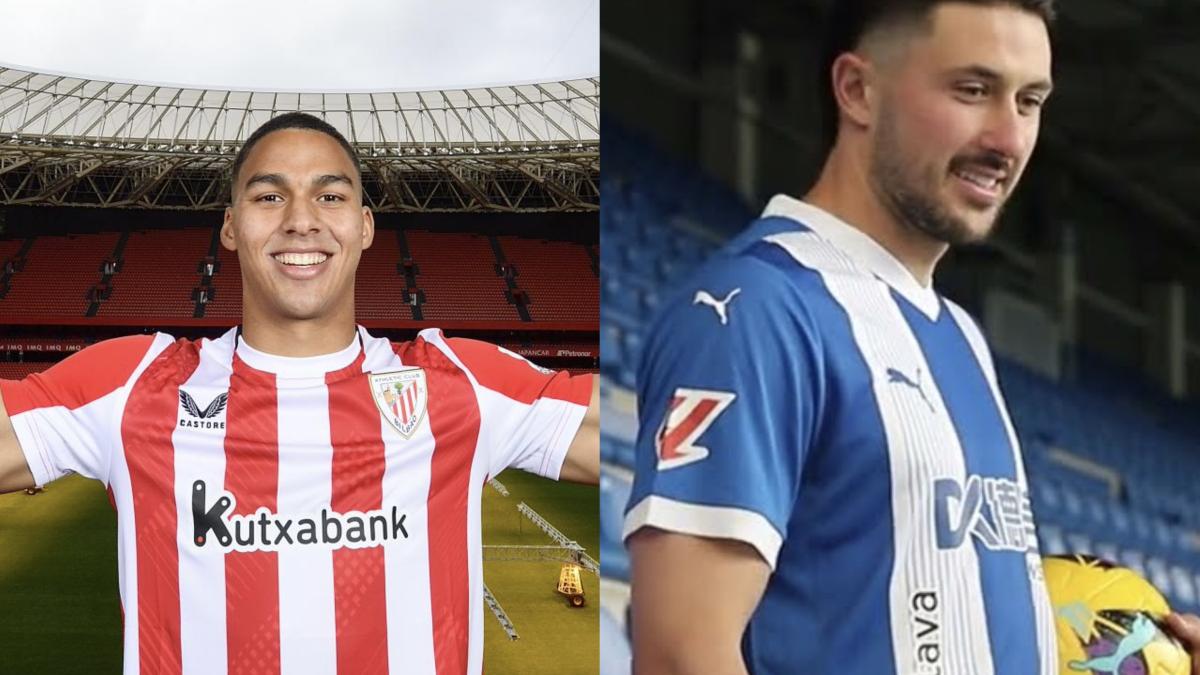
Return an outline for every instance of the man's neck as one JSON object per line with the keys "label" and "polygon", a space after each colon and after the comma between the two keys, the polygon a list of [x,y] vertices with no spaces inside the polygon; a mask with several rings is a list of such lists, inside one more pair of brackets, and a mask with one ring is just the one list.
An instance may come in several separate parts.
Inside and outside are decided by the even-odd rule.
{"label": "man's neck", "polygon": [[344,349],[354,340],[356,329],[352,312],[346,317],[339,317],[335,320],[314,319],[306,320],[281,320],[277,318],[266,320],[257,317],[255,312],[248,311],[243,314],[241,339],[256,350],[272,355],[288,357],[310,357],[334,353]]}
{"label": "man's neck", "polygon": [[866,234],[896,258],[924,288],[929,286],[937,263],[948,247],[945,243],[931,238],[923,232],[899,222],[883,205],[870,185],[866,161],[857,161],[850,153],[834,150],[828,159],[817,182],[804,197],[805,201],[826,211]]}

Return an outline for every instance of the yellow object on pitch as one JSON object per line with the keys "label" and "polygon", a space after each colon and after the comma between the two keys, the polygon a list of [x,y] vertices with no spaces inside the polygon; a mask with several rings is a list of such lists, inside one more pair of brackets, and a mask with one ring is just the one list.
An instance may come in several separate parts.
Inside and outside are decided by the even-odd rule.
{"label": "yellow object on pitch", "polygon": [[1151,584],[1133,571],[1090,556],[1074,555],[1048,557],[1043,560],[1046,584],[1054,611],[1057,637],[1060,675],[1191,675],[1190,657],[1178,641],[1162,628],[1161,619],[1171,611],[1161,593]]}

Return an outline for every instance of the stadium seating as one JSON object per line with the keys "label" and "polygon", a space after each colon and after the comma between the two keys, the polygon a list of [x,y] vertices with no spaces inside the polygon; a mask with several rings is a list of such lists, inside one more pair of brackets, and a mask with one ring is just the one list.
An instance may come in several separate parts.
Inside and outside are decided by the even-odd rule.
{"label": "stadium seating", "polygon": [[[108,296],[97,305],[97,325],[107,318],[145,318],[147,324],[170,325],[172,319],[193,318],[196,306],[192,293],[203,281],[199,267],[209,253],[213,232],[212,226],[130,232],[122,255],[120,270],[110,277]],[[495,271],[496,258],[485,235],[412,230],[405,233],[418,274],[415,282],[424,295],[420,318],[431,321],[521,321],[521,315],[505,296],[509,286]],[[84,317],[92,303],[88,291],[102,279],[102,263],[112,256],[120,234],[108,233],[36,237],[22,270],[11,275],[7,293],[0,297],[0,315],[11,322]],[[530,317],[533,322],[593,322],[597,312],[597,282],[587,250],[578,244],[511,237],[502,237],[520,271],[518,282],[531,297]],[[405,278],[397,268],[403,259],[394,229],[379,229],[373,246],[362,254],[355,294],[360,320],[413,320]],[[242,282],[237,253],[218,247],[219,270],[212,278],[213,299],[204,306],[204,317],[231,324],[242,315]],[[26,241],[18,239],[0,239],[0,265],[14,257]]]}
{"label": "stadium seating", "polygon": [[[15,256],[23,244],[23,240],[4,240],[0,239],[0,265],[11,258]],[[3,274],[3,269],[0,269],[0,274]]]}
{"label": "stadium seating", "polygon": [[[1089,552],[1129,566],[1146,576],[1165,593],[1175,610],[1200,611],[1200,455],[1200,423],[1193,410],[1170,400],[1142,378],[1083,355],[1079,376],[1071,383],[1054,382],[1016,364],[999,360],[998,373],[1024,453],[1042,552],[1046,554]],[[665,296],[725,237],[753,217],[729,192],[686,167],[654,155],[646,146],[616,127],[606,127],[603,133],[606,165],[602,180],[602,238],[601,369],[608,394],[622,390],[633,394],[644,329]],[[619,538],[633,461],[632,428],[614,429],[607,414],[601,444],[602,573],[611,581],[628,582],[628,560]]]}
{"label": "stadium seating", "polygon": [[72,317],[84,317],[89,306],[88,290],[101,279],[101,263],[111,254],[119,236],[114,232],[90,235],[37,237],[29,253],[23,270],[12,275],[8,293],[0,301],[0,316],[44,319],[67,316]]}
{"label": "stadium seating", "polygon": [[174,230],[154,230],[131,233],[124,250],[121,269],[112,282],[112,290],[108,299],[99,305],[97,316],[136,317],[158,320],[169,318],[193,317],[194,303],[191,298],[192,289],[197,286],[201,277],[197,267],[207,254],[213,232],[211,228],[186,228]]}
{"label": "stadium seating", "polygon": [[[529,311],[533,320],[570,322],[593,321],[598,314],[599,295],[598,280],[589,270],[590,262],[586,249],[579,244],[563,242],[540,241],[508,236],[498,237],[506,257],[518,270],[517,284],[528,292],[531,300]],[[573,279],[572,283],[564,284],[562,279]]]}
{"label": "stadium seating", "polygon": [[242,280],[239,260],[236,252],[230,251],[221,246],[217,253],[217,260],[221,271],[212,277],[212,286],[215,292],[214,299],[208,303],[205,312],[206,317],[223,319],[231,323],[235,322],[241,317],[242,303]]}
{"label": "stadium seating", "polygon": [[21,379],[33,373],[41,372],[53,365],[52,363],[38,362],[0,362],[0,379],[17,380]]}
{"label": "stadium seating", "polygon": [[371,247],[363,252],[360,262],[356,289],[356,310],[360,316],[376,319],[395,319],[406,320],[414,318],[410,309],[405,279],[397,270],[397,264],[402,258],[395,234],[392,230],[379,230]]}
{"label": "stadium seating", "polygon": [[426,305],[422,308],[425,318],[433,320],[443,319],[454,320],[467,316],[498,321],[516,321],[521,319],[514,305],[509,304],[505,298],[506,283],[494,270],[495,258],[486,237],[475,234],[458,234],[436,233],[417,230],[406,230],[406,237],[411,254],[419,269],[418,281],[426,296]]}

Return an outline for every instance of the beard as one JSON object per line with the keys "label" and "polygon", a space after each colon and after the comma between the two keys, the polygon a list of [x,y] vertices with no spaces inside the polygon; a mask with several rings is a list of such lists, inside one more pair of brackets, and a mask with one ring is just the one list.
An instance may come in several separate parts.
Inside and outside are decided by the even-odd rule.
{"label": "beard", "polygon": [[[906,152],[902,146],[894,115],[886,105],[881,112],[875,145],[870,159],[869,179],[884,208],[903,226],[917,230],[938,241],[954,246],[977,243],[987,238],[1000,214],[1003,206],[1003,201],[983,228],[973,228],[965,219],[954,214],[937,194],[943,178],[935,174],[933,169],[924,174],[911,160],[913,153]],[[981,165],[997,169],[1007,167],[1009,162],[996,153],[985,152],[977,154],[956,156],[950,163],[950,173],[971,165]]]}

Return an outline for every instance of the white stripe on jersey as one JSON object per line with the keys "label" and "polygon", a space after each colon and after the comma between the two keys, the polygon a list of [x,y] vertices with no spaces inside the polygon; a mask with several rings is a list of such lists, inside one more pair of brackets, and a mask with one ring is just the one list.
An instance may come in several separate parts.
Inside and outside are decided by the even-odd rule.
{"label": "white stripe on jersey", "polygon": [[[1003,421],[1013,453],[1019,485],[1028,494],[1028,486],[1017,436],[999,387],[994,365],[984,339],[972,318],[957,304],[947,301],[952,316],[960,327],[985,375]],[[1036,538],[1033,539],[1033,547],[1026,555],[1027,566],[1039,572],[1030,576],[1031,603],[1034,609],[1036,632],[1040,657],[1040,667],[1042,675],[1055,675],[1059,672],[1057,660],[1057,641],[1053,611],[1045,585],[1044,577],[1040,572],[1042,564]]]}
{"label": "white stripe on jersey", "polygon": [[[429,583],[411,583],[413,570],[429,570],[429,537],[418,537],[425,545],[387,545],[384,550],[385,586],[387,615],[389,673],[432,673],[436,671],[433,637],[432,608]],[[406,515],[411,527],[425,528],[428,521],[428,501],[434,445],[427,415],[406,440],[381,414],[379,422],[386,451],[386,463],[383,477],[382,504],[403,503],[415,505]],[[385,372],[405,367],[387,340],[369,338],[364,331],[365,351],[364,370],[371,372]],[[417,448],[425,448],[418,455]]]}
{"label": "white stripe on jersey", "polygon": [[[172,437],[177,515],[177,541],[179,565],[180,615],[187,618],[180,622],[182,674],[218,674],[228,671],[224,550],[214,539],[201,548],[192,543],[193,525],[192,505],[194,481],[203,480],[206,485],[206,503],[212,503],[223,493],[226,469],[224,439],[225,429],[191,429],[176,425]],[[181,387],[203,408],[220,394],[229,392],[233,347],[228,340],[206,340],[202,341],[197,368]],[[204,389],[197,389],[197,383],[204,383]]]}
{"label": "white stripe on jersey", "polygon": [[[109,483],[118,515],[117,521],[119,590],[122,602],[124,620],[123,633],[123,672],[127,675],[135,675],[140,672],[140,652],[138,647],[139,623],[137,571],[141,561],[137,560],[136,532],[133,527],[134,521],[134,507],[129,468],[126,462],[121,431],[121,421],[114,425]],[[174,342],[173,337],[158,332],[144,357],[121,390],[121,400],[113,404],[113,411],[124,411],[132,388],[152,362]]]}
{"label": "white stripe on jersey", "polygon": [[[333,551],[327,547],[287,546],[278,549],[280,656],[281,675],[318,672],[335,673],[337,669],[333,558]],[[314,414],[314,411],[329,411],[328,390],[323,377],[279,380],[277,414],[279,450],[277,511],[282,514],[315,514],[332,503],[332,462],[333,452],[328,415]]]}
{"label": "white stripe on jersey", "polygon": [[[819,273],[832,296],[845,309],[855,341],[868,367],[888,446],[895,548],[889,595],[889,604],[896,673],[950,672],[959,675],[993,675],[994,670],[980,579],[979,562],[972,542],[948,551],[938,550],[932,509],[934,480],[950,477],[964,484],[967,476],[961,445],[935,382],[925,391],[937,413],[931,412],[924,401],[887,383],[887,368],[896,366],[908,372],[930,372],[919,344],[886,285],[857,267],[847,256],[810,231],[782,233],[765,239],[779,246],[802,265]],[[937,590],[939,614],[935,620],[942,634],[940,642],[941,671],[920,667],[916,632],[922,630],[912,604],[919,594]]]}
{"label": "white stripe on jersey", "polygon": [[[502,414],[502,409],[495,410],[484,404],[486,389],[480,386],[476,378],[453,351],[438,330],[427,329],[420,332],[420,337],[435,346],[453,362],[469,380],[479,406],[480,422],[480,433],[473,453],[468,494],[468,513],[475,514],[481,512],[482,487],[489,476],[489,442],[500,442],[487,436],[488,429],[503,428],[496,420],[489,421],[489,415]],[[468,575],[470,583],[470,625],[483,627],[484,615],[484,600],[482,592],[482,551],[481,518],[471,517],[467,519],[468,553]],[[471,639],[469,643],[467,667],[467,673],[482,673],[482,640]]]}

